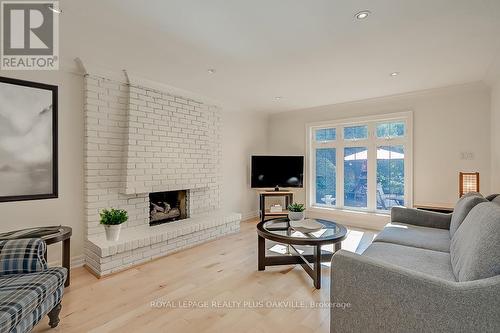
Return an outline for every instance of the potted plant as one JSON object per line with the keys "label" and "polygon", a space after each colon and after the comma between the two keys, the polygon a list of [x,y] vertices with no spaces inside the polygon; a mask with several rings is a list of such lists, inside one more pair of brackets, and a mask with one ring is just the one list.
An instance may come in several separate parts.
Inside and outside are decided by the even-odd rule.
{"label": "potted plant", "polygon": [[121,224],[128,220],[128,216],[127,211],[120,209],[116,209],[110,208],[112,209],[105,209],[100,212],[100,223],[105,226],[106,237],[108,241],[117,241],[119,238],[121,228]]}
{"label": "potted plant", "polygon": [[288,205],[288,212],[289,210],[288,216],[290,221],[296,221],[303,220],[304,218],[304,211],[305,209],[304,204],[295,203]]}

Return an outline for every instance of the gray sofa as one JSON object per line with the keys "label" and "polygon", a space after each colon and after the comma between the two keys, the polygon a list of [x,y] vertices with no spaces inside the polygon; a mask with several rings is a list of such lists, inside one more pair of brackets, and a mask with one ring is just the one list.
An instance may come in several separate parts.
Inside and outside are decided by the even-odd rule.
{"label": "gray sofa", "polygon": [[452,214],[444,214],[400,207],[394,207],[391,212],[391,222],[377,236],[362,255],[342,250],[335,253],[332,259],[331,300],[331,332],[500,332],[500,196],[491,196],[487,199],[476,193],[464,196],[458,201]]}

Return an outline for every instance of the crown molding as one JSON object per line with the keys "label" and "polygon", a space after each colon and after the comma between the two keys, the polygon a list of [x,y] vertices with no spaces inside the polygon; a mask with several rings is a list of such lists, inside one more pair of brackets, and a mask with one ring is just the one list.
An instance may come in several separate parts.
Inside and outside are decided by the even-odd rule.
{"label": "crown molding", "polygon": [[100,65],[78,58],[74,58],[75,62],[77,66],[77,70],[84,75],[91,75],[100,77],[125,84],[142,88],[164,92],[176,96],[181,96],[204,104],[210,107],[215,108],[220,110],[223,103],[216,100],[191,91],[179,88],[160,82],[145,78],[126,69],[119,71],[108,69]]}
{"label": "crown molding", "polygon": [[80,70],[85,75],[90,75],[97,76],[125,84],[128,84],[127,76],[125,75],[124,71],[116,71],[110,70],[106,68],[91,62],[82,60],[81,58],[74,58],[75,62]]}
{"label": "crown molding", "polygon": [[221,102],[191,91],[179,88],[160,82],[148,79],[134,73],[132,73],[128,70],[124,70],[124,73],[130,85],[163,92],[168,93],[175,96],[181,96],[195,101],[200,102],[209,106],[217,106],[222,104]]}

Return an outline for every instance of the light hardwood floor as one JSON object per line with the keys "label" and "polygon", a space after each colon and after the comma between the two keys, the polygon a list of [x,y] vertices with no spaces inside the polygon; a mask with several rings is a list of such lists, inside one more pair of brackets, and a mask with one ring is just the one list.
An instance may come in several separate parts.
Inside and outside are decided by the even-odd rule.
{"label": "light hardwood floor", "polygon": [[[329,332],[329,309],[299,308],[311,302],[329,302],[329,278],[330,270],[326,265],[323,269],[321,290],[316,290],[312,285],[312,281],[302,268],[292,266],[270,267],[263,271],[257,271],[257,238],[255,228],[257,221],[242,222],[240,232],[157,260],[102,279],[97,279],[83,268],[72,269],[72,285],[65,290],[60,325],[55,329],[49,329],[46,317],[35,328],[34,332],[197,332],[290,332]],[[375,232],[350,229],[347,239],[342,243],[342,248],[353,251],[362,252],[375,236]],[[190,301],[213,302],[247,301],[246,308],[202,308],[177,308]],[[290,307],[282,308],[271,306],[270,302],[289,302]],[[151,302],[157,300],[164,301],[163,306],[153,307]]]}

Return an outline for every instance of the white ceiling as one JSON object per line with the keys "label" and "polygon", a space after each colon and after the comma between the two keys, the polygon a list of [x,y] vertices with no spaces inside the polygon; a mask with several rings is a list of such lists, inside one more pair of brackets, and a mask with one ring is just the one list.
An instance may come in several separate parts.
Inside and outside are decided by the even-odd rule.
{"label": "white ceiling", "polygon": [[[500,49],[500,0],[195,0],[63,0],[60,25],[62,62],[68,64],[77,56],[112,70],[126,69],[143,77],[193,92],[214,99],[227,108],[257,111],[275,112],[363,99],[482,80],[486,77]],[[367,9],[374,13],[363,21],[355,20],[354,13]],[[208,74],[208,68],[216,68],[216,74]],[[401,72],[399,76],[391,77],[390,72]],[[283,96],[278,102],[275,96]]]}

